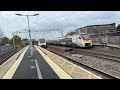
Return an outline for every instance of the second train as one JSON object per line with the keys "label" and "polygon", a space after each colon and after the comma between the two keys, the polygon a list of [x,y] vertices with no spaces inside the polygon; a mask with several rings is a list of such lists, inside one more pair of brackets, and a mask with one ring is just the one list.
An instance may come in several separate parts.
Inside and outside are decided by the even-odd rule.
{"label": "second train", "polygon": [[74,35],[70,35],[63,37],[58,38],[55,40],[48,40],[47,43],[49,45],[60,45],[64,46],[77,47],[92,47],[92,41],[89,35],[88,35],[84,33],[80,33],[82,34]]}

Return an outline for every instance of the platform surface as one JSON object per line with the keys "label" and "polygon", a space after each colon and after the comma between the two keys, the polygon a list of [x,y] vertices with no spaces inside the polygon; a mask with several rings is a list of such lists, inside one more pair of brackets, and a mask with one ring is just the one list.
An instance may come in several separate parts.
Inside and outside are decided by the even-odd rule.
{"label": "platform surface", "polygon": [[30,55],[30,46],[29,46],[24,49],[24,50],[20,55],[18,59],[16,61],[9,69],[2,78],[3,79],[101,79],[101,78],[95,75],[72,63],[47,50],[38,46],[33,46],[33,56]]}

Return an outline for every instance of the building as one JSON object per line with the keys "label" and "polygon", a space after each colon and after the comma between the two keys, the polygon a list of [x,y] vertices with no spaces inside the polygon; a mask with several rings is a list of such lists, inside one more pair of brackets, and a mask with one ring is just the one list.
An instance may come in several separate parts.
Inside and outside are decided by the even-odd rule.
{"label": "building", "polygon": [[103,33],[112,32],[116,30],[116,24],[114,23],[110,24],[106,24],[98,25],[91,25],[87,26],[77,29],[78,33],[82,33],[93,34],[98,34]]}

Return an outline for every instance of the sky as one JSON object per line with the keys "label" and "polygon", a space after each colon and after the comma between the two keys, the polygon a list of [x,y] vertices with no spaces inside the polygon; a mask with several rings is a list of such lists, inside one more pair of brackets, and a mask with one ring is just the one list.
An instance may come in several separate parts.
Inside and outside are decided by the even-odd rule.
{"label": "sky", "polygon": [[[68,32],[73,31],[78,28],[83,27],[89,25],[107,24],[116,23],[116,25],[120,24],[120,11],[0,11],[0,29],[3,30],[4,33],[6,37],[11,38],[12,38],[12,33],[17,31],[24,30],[28,30],[27,17],[23,16],[19,17],[21,16],[14,15],[16,14],[20,14],[25,15],[27,14],[31,15],[36,14],[40,14],[37,16],[31,16],[29,17],[30,25],[30,29],[36,30],[43,29],[59,29],[63,30],[64,35]],[[44,32],[40,32],[38,33],[31,33],[33,39],[34,38],[38,38],[43,37],[52,38],[59,37],[62,35],[58,32],[51,32],[42,33]],[[17,34],[19,35],[23,38],[28,38],[28,33],[20,33],[22,34]]]}

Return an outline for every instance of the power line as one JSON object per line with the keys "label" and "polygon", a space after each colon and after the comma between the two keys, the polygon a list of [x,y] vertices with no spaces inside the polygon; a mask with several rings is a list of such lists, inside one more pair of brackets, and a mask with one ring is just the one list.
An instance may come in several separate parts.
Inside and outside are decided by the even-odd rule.
{"label": "power line", "polygon": [[[65,15],[58,19],[58,20],[56,20],[56,24],[53,25],[53,26],[50,27],[58,27],[58,25],[61,25],[63,22],[67,21],[71,17],[77,13],[78,13],[78,11],[75,12],[74,13],[71,13],[70,11],[68,11],[64,14]],[[57,30],[57,29],[38,29],[38,32],[44,32],[45,33],[45,32],[47,33],[47,32],[58,31],[58,32],[63,33],[63,31],[59,29]],[[36,25],[38,25],[39,26],[39,24],[38,24],[38,15],[36,19]],[[49,25],[49,23],[45,24],[45,26]],[[25,31],[24,30],[20,32],[22,32],[25,33]],[[47,20],[47,18],[46,18],[44,16],[45,20]],[[58,13],[56,13],[56,17]],[[35,38],[35,34],[34,34],[34,38]],[[34,31],[34,33],[37,31]],[[68,16],[69,13],[70,15]],[[71,14],[70,13],[71,13]],[[27,33],[27,32],[26,32]]]}
{"label": "power line", "polygon": [[[59,19],[56,22],[60,22],[55,24],[55,25],[52,26],[52,27],[58,26],[59,23],[61,23],[66,20],[66,18],[68,18],[68,16],[64,16]],[[73,16],[74,14],[76,14],[76,12],[70,15],[69,17]],[[66,14],[68,14],[69,13],[68,10]],[[36,24],[38,25],[37,21],[36,21]],[[49,25],[47,24],[46,26]],[[62,19],[64,19],[63,21]],[[65,17],[67,17],[65,18]],[[60,32],[61,33],[61,32]],[[63,32],[62,33],[63,33]]]}
{"label": "power line", "polygon": [[[48,22],[45,26],[49,25]],[[36,23],[38,26],[40,25],[36,22]],[[44,19],[48,21],[47,19],[49,18]],[[66,14],[69,12],[68,10]],[[63,18],[62,16],[59,20],[62,18]],[[44,16],[44,18],[45,18],[45,17]],[[58,20],[57,19],[57,21],[58,21]]]}

